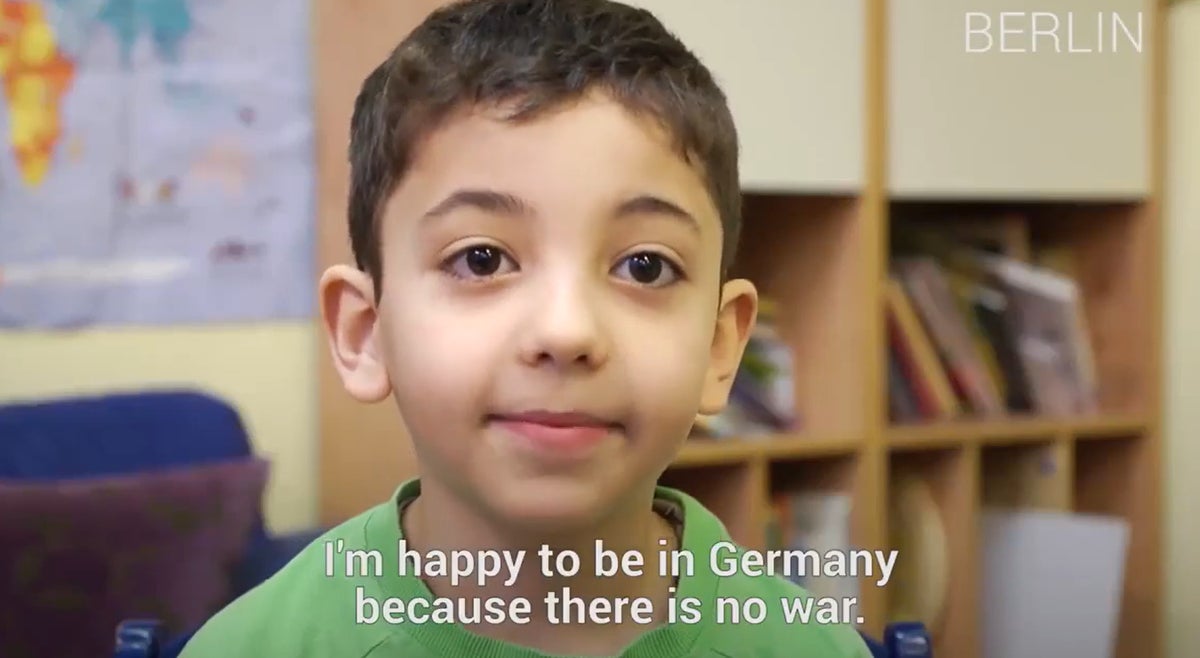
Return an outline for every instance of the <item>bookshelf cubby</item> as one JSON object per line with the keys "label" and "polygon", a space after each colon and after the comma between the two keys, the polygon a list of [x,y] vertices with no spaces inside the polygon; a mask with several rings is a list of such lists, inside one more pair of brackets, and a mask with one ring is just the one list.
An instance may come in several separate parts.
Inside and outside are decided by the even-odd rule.
{"label": "bookshelf cubby", "polygon": [[982,480],[982,501],[986,507],[1033,509],[1068,511],[1072,510],[1072,445],[1066,437],[1049,441],[1025,442],[984,446],[981,450]]}
{"label": "bookshelf cubby", "polygon": [[[1116,516],[1130,525],[1115,657],[1160,658],[1162,649],[1160,337],[1160,206],[1162,189],[1164,12],[1157,0],[1122,0],[1104,9],[1143,13],[1145,52],[1098,55],[965,53],[962,44],[962,12],[1010,10],[1001,0],[973,0],[963,5],[925,0],[866,0],[778,3],[752,2],[733,16],[726,0],[639,0],[696,49],[727,85],[735,115],[747,134],[744,234],[734,274],[748,277],[779,306],[778,331],[792,352],[799,427],[778,434],[690,440],[661,482],[682,488],[712,507],[740,542],[757,549],[767,545],[774,498],[792,492],[837,492],[851,496],[851,541],[855,548],[888,550],[898,541],[911,512],[898,507],[910,495],[931,499],[937,516],[923,518],[946,533],[941,613],[929,620],[937,656],[980,657],[983,632],[980,520],[986,507],[1013,508]],[[948,234],[974,223],[1048,254],[1044,267],[1066,266],[1080,294],[1097,384],[1094,410],[1053,414],[1024,409],[893,421],[889,413],[887,286],[900,230],[914,221]],[[318,0],[315,26],[321,180],[321,263],[345,262],[345,141],[351,103],[361,77],[439,0],[405,3],[365,0],[348,9],[333,0]],[[367,410],[345,397],[322,342],[316,347],[321,365],[320,423],[321,513],[324,523],[338,522],[386,496],[415,469],[399,418],[382,404]],[[858,583],[865,631],[879,633],[901,601],[915,600],[902,577],[884,588]],[[1092,15],[1096,9],[1086,0],[1056,0],[1034,9]]]}

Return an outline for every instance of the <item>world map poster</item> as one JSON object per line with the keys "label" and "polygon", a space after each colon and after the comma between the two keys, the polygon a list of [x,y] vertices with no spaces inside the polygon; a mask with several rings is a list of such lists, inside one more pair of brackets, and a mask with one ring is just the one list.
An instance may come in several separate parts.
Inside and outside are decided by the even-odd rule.
{"label": "world map poster", "polygon": [[99,325],[159,325],[303,318],[311,315],[314,295],[315,227],[308,8],[304,0],[0,0],[0,328],[48,328]]}

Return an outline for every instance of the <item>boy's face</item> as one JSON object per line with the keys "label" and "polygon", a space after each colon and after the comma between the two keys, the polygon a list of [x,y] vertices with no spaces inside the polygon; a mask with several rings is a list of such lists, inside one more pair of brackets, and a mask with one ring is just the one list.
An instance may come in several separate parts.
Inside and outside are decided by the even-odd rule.
{"label": "boy's face", "polygon": [[572,528],[591,526],[641,500],[676,454],[699,413],[714,414],[724,405],[756,312],[755,290],[747,281],[720,282],[722,227],[700,174],[677,155],[664,132],[599,94],[521,125],[484,111],[458,114],[420,144],[411,167],[381,215],[382,299],[375,306],[370,278],[351,267],[333,267],[322,280],[323,304],[336,363],[348,390],[364,402],[394,397],[414,441],[425,489],[446,491],[508,526]]}

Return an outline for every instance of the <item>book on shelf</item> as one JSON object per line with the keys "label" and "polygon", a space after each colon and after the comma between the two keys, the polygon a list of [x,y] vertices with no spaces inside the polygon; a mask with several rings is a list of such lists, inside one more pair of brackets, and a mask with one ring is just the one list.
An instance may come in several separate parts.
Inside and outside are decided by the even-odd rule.
{"label": "book on shelf", "polygon": [[[1074,279],[1070,251],[1062,248],[1039,250],[1030,245],[1028,232],[1016,216],[1005,215],[990,230],[969,221],[964,229],[948,222],[942,230],[918,224],[897,226],[885,295],[887,330],[889,415],[894,422],[941,420],[965,416],[992,417],[1008,413],[1032,413],[1056,416],[1090,413],[1098,410],[1096,368],[1079,285]],[[947,382],[953,400],[947,403]]]}
{"label": "book on shelf", "polygon": [[938,354],[898,277],[891,276],[885,292],[889,364],[890,369],[888,383],[891,398],[888,402],[896,407],[895,414],[905,419],[922,418],[953,418],[961,412],[961,406]]}
{"label": "book on shelf", "polygon": [[1072,279],[1047,269],[1005,259],[990,259],[991,266],[1010,302],[1019,312],[1012,314],[1017,352],[1028,374],[1028,384],[1038,412],[1054,415],[1089,413],[1097,411],[1097,393],[1094,359],[1083,313],[1079,288]]}

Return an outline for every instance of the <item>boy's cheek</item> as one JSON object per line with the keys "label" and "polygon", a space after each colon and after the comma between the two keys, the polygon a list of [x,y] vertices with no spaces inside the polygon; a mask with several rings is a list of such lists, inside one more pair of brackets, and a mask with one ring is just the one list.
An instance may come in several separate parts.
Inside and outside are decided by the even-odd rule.
{"label": "boy's cheek", "polygon": [[[379,323],[380,338],[386,346],[386,363],[389,374],[396,386],[407,386],[412,390],[403,392],[425,398],[433,405],[450,404],[472,388],[472,379],[480,377],[493,366],[496,350],[490,342],[496,337],[485,321],[447,309],[445,303],[432,300],[428,303],[398,303],[384,306],[385,313]],[[457,390],[458,395],[448,398],[440,393]]]}
{"label": "boy's cheek", "polygon": [[620,350],[620,360],[624,361],[623,368],[629,375],[628,385],[640,399],[652,400],[659,404],[669,404],[683,415],[684,422],[690,422],[698,402],[710,361],[711,333],[703,331],[694,320],[687,323],[650,323],[629,335]]}

